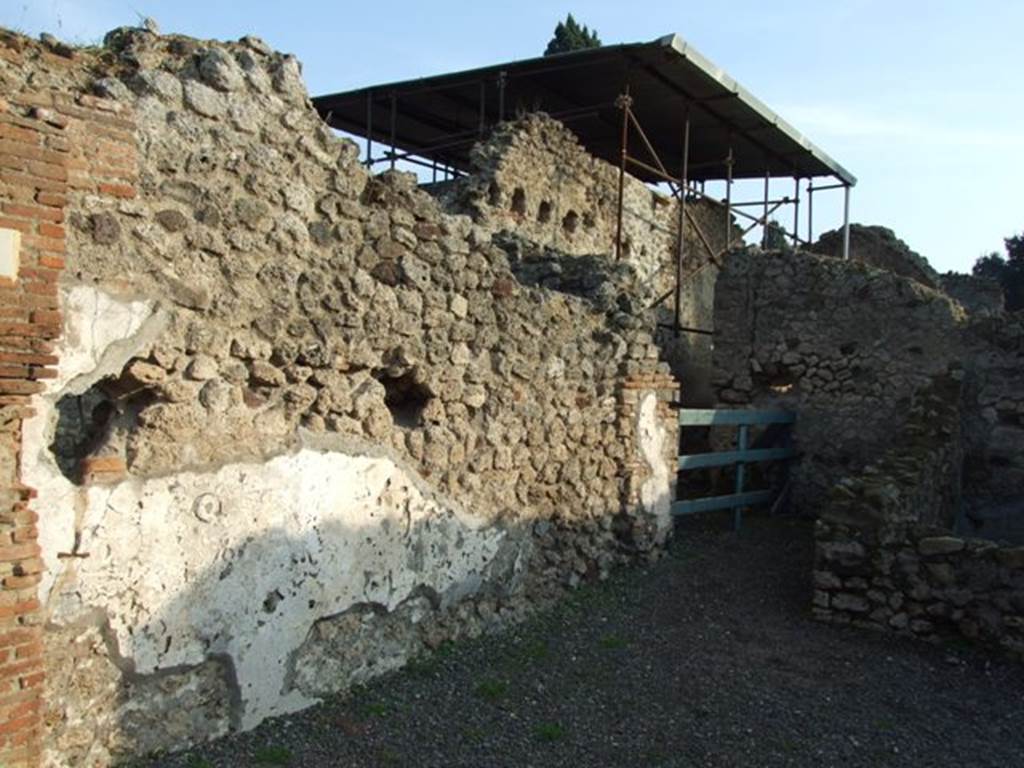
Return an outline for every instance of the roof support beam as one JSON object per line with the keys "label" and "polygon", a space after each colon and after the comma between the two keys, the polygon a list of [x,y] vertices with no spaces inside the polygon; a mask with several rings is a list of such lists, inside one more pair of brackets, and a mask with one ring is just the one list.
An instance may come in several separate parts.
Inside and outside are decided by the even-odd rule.
{"label": "roof support beam", "polygon": [[700,100],[693,97],[693,95],[670,80],[655,68],[638,60],[634,54],[627,53],[628,57],[656,80],[685,99],[687,103],[695,103],[702,111],[725,127],[731,132],[737,132],[747,141],[762,152],[776,159],[796,175],[798,171],[786,158],[765,145],[747,133],[742,128],[723,116],[719,112]]}

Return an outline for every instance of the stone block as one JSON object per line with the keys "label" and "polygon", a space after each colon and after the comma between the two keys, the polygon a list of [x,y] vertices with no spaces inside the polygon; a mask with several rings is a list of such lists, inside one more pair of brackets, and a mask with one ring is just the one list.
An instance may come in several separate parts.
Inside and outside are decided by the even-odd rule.
{"label": "stone block", "polygon": [[1019,547],[1015,548],[1000,549],[994,553],[998,563],[1003,566],[1013,569],[1024,569],[1024,547]]}
{"label": "stone block", "polygon": [[863,596],[842,593],[833,596],[832,601],[832,606],[838,610],[859,613],[865,613],[869,611],[870,607],[869,603]]}
{"label": "stone block", "polygon": [[965,543],[963,539],[950,536],[939,536],[921,539],[918,543],[918,551],[922,556],[927,557],[946,555],[962,551],[965,547]]}

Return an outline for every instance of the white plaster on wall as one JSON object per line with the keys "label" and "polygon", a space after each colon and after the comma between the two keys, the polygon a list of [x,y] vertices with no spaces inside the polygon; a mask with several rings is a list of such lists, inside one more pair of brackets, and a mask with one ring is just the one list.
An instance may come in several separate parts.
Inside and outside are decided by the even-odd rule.
{"label": "white plaster on wall", "polygon": [[61,301],[64,323],[58,354],[60,358],[57,378],[50,381],[44,397],[61,393],[73,382],[74,393],[80,393],[102,376],[118,370],[146,341],[150,341],[162,327],[164,318],[158,311],[154,302],[145,300],[122,300],[91,286],[78,285],[62,290]]}
{"label": "white plaster on wall", "polygon": [[640,494],[641,502],[645,511],[654,517],[659,537],[665,536],[671,527],[671,489],[672,471],[666,459],[666,448],[667,432],[657,413],[658,400],[655,392],[649,392],[641,398],[637,412],[638,451],[650,472],[641,485]]}
{"label": "white plaster on wall", "polygon": [[20,260],[20,231],[0,227],[0,278],[5,278],[13,281],[18,276]]}
{"label": "white plaster on wall", "polygon": [[[76,487],[60,473],[47,447],[58,384],[39,403],[39,415],[26,423],[23,481],[39,490],[40,540],[49,572],[41,590],[51,622],[67,623],[98,607],[106,612],[121,656],[141,674],[201,662],[211,654],[224,654],[233,661],[242,705],[241,726],[249,729],[265,718],[314,703],[287,685],[289,655],[302,644],[315,620],[340,613],[359,603],[376,603],[390,611],[423,585],[444,596],[474,591],[506,534],[465,513],[455,503],[434,497],[418,477],[389,458],[307,448],[260,463],[235,463],[207,472],[187,472],[159,478],[132,478],[113,486]],[[60,383],[93,381],[114,350],[127,360],[154,311],[140,302],[121,302],[93,288],[77,287],[65,296],[64,309],[69,329],[61,349]],[[57,559],[57,551],[70,551],[79,530],[78,552],[86,558]]]}

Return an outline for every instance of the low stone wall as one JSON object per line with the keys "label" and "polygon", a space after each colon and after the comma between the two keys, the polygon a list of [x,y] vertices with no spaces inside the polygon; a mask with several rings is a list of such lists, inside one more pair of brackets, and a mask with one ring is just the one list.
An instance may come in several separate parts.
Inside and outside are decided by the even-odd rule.
{"label": "low stone wall", "polygon": [[958,637],[1002,648],[1024,659],[1024,548],[1001,547],[987,540],[952,537],[945,528],[910,526],[871,531],[825,520],[817,523],[817,563],[814,578],[814,614],[823,621],[898,632],[930,641]]}
{"label": "low stone wall", "polygon": [[960,636],[1024,656],[1024,548],[1005,547],[989,541],[964,539],[950,535],[952,520],[959,507],[962,457],[959,411],[962,371],[951,377],[943,377],[915,396],[915,402],[892,448],[862,473],[839,482],[815,527],[816,547],[814,614],[823,621],[887,630],[931,640]]}

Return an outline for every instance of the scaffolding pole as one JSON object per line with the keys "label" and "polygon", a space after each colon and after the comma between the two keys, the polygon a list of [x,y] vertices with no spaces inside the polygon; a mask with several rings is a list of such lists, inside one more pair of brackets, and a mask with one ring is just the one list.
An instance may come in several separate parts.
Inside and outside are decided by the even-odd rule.
{"label": "scaffolding pole", "polygon": [[730,133],[728,153],[726,160],[727,172],[725,206],[725,221],[726,235],[725,240],[727,253],[731,249],[732,241],[731,199],[733,180],[733,170],[734,160],[731,134]]}
{"label": "scaffolding pole", "polygon": [[851,187],[847,183],[844,187],[844,213],[843,236],[843,259],[849,259],[850,253],[850,223],[849,219],[850,201],[850,193]]}
{"label": "scaffolding pole", "polygon": [[763,219],[764,223],[762,231],[762,240],[761,245],[762,249],[766,249],[768,242],[768,232],[769,198],[770,170],[766,170],[764,181],[763,208]]}
{"label": "scaffolding pole", "polygon": [[800,181],[799,177],[794,177],[794,215],[793,222],[792,237],[794,248],[799,248],[799,238],[798,234],[799,230],[800,187]]}
{"label": "scaffolding pole", "polygon": [[678,239],[676,273],[674,325],[676,337],[680,335],[682,325],[681,321],[682,313],[682,279],[685,251],[685,223],[689,167],[690,123],[689,108],[687,106],[684,117],[683,149],[682,158],[682,172],[678,203]]}
{"label": "scaffolding pole", "polygon": [[629,85],[627,84],[624,92],[617,100],[616,104],[623,112],[620,145],[620,164],[618,180],[617,211],[617,219],[615,249],[616,260],[620,260],[622,255],[622,240],[623,218],[625,176],[628,153],[628,134],[631,106],[631,98],[629,94]]}

